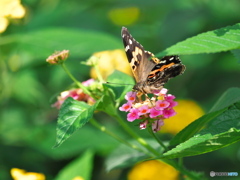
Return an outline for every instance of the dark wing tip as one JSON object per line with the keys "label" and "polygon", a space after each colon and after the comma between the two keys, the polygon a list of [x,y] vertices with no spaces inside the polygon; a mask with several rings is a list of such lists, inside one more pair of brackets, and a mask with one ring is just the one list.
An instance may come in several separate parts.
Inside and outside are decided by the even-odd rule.
{"label": "dark wing tip", "polygon": [[130,36],[130,34],[127,28],[126,27],[122,27],[121,34],[123,38],[124,36],[125,35]]}
{"label": "dark wing tip", "polygon": [[127,28],[123,26],[122,29],[122,31],[127,31]]}

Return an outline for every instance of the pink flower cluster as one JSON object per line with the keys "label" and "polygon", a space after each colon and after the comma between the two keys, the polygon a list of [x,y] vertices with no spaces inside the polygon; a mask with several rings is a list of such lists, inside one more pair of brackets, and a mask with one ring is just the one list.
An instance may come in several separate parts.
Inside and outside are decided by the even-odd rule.
{"label": "pink flower cluster", "polygon": [[135,92],[128,92],[125,96],[126,101],[127,99],[127,103],[123,104],[118,110],[128,112],[127,116],[127,120],[131,122],[135,121],[136,120],[141,120],[140,125],[140,129],[145,129],[149,123],[150,125],[151,123],[153,131],[156,132],[160,130],[161,126],[165,125],[163,120],[170,117],[175,115],[176,113],[173,108],[173,107],[177,105],[177,101],[174,101],[175,97],[174,95],[168,94],[167,93],[167,89],[163,88],[158,92],[154,93],[155,96],[151,98],[152,99],[147,98],[143,101],[141,97],[137,97],[137,93]]}
{"label": "pink flower cluster", "polygon": [[[83,90],[79,88],[75,88],[77,89],[73,89],[61,92],[60,96],[57,97],[57,102],[55,102],[52,106],[52,107],[56,107],[57,109],[61,109],[60,108],[63,103],[68,97],[72,97],[74,99],[79,101],[83,101],[91,105],[95,103],[95,100],[91,97],[83,92]],[[94,84],[94,80],[92,79],[90,79],[81,83],[85,86],[90,86],[93,82]]]}

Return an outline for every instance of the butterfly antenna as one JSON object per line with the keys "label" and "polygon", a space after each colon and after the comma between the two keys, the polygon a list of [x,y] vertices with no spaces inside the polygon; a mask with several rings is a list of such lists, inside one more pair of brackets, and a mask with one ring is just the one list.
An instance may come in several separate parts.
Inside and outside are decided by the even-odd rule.
{"label": "butterfly antenna", "polygon": [[109,82],[105,82],[105,84],[110,84],[123,85],[132,85],[133,86],[135,84],[127,84],[115,83]]}

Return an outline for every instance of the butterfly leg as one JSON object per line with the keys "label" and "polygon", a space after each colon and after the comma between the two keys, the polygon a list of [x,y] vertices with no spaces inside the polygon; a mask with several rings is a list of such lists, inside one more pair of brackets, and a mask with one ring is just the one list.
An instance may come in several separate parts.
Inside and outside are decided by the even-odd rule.
{"label": "butterfly leg", "polygon": [[[159,111],[160,110],[156,108],[155,105],[154,103],[153,105],[153,102],[151,98],[147,96],[149,95],[145,94],[146,99],[148,99],[151,104],[151,105],[155,110]],[[155,103],[157,100],[157,96],[155,94],[154,97],[153,96]]]}
{"label": "butterfly leg", "polygon": [[146,94],[144,94],[146,99],[148,99],[152,106],[153,107],[154,107],[154,103],[153,105],[151,98]]}

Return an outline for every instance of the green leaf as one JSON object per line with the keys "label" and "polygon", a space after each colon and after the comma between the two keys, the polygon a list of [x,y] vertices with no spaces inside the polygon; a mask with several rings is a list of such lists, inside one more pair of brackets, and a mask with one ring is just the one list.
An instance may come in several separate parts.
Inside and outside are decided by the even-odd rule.
{"label": "green leaf", "polygon": [[[167,152],[163,155],[163,157],[168,158],[176,158],[180,157],[191,156],[205,153],[213,151],[224,147],[236,142],[240,140],[240,101],[228,107],[227,110],[223,111],[221,114],[214,118],[210,121],[205,129],[201,130],[198,134],[184,142],[180,144],[173,149]],[[210,114],[215,114],[215,112],[214,112]]]}
{"label": "green leaf", "polygon": [[227,90],[218,100],[214,105],[210,111],[211,112],[216,111],[220,109],[222,109],[238,101],[240,101],[240,88],[231,88]]}
{"label": "green leaf", "polygon": [[174,146],[183,142],[187,140],[193,136],[195,134],[201,130],[207,123],[213,119],[218,116],[226,110],[227,109],[222,109],[222,110],[215,112],[209,113],[205,115],[194,121],[182,130],[171,139],[170,144],[172,146]]}
{"label": "green leaf", "polygon": [[116,113],[116,108],[114,102],[114,100],[112,92],[107,89],[104,86],[104,94],[100,100],[98,101],[99,103],[97,107],[97,110],[102,111],[110,115],[114,115],[112,116],[116,115],[117,111]]}
{"label": "green leaf", "polygon": [[211,152],[230,145],[240,140],[240,130],[236,130],[235,128],[232,128],[228,131],[220,134],[214,135],[210,134],[210,133],[198,136],[196,136],[183,143],[179,145],[175,148],[165,153],[164,153],[162,158],[169,158],[169,159],[173,158],[177,158],[189,156],[192,156],[206,153]]}
{"label": "green leaf", "polygon": [[[17,137],[22,139],[23,137],[17,136],[17,134],[23,134],[27,140],[28,146],[46,155],[51,158],[56,160],[63,159],[71,159],[79,155],[80,153],[85,151],[90,148],[96,153],[104,156],[109,154],[114,149],[119,145],[119,142],[114,139],[113,138],[92,126],[90,123],[85,124],[84,128],[75,132],[72,136],[59,147],[54,149],[50,147],[56,142],[56,135],[52,133],[56,129],[56,125],[52,123],[47,124],[33,128],[32,127],[30,132],[30,130],[25,128],[19,123],[18,123],[15,129],[11,128],[13,130]],[[110,129],[120,136],[124,136],[126,134],[118,127],[110,124]],[[2,132],[9,132],[8,128],[7,130]],[[15,127],[12,121],[12,127]],[[27,124],[24,126],[27,127]],[[38,146],[35,145],[38,144]],[[14,118],[17,119],[19,118]]]}
{"label": "green leaf", "polygon": [[38,59],[45,59],[55,51],[65,49],[70,50],[70,55],[75,57],[84,56],[88,56],[97,51],[109,50],[118,48],[122,48],[122,43],[119,38],[116,38],[108,34],[96,31],[92,31],[80,29],[61,28],[48,28],[17,35],[9,36],[1,38],[1,43],[8,39],[15,39],[16,42],[18,42],[18,52],[24,53],[33,58]]}
{"label": "green leaf", "polygon": [[98,102],[97,102],[92,106],[90,106],[83,102],[74,100],[75,99],[68,97],[65,101],[61,107],[59,114],[57,128],[57,137],[56,141],[55,148],[59,146],[67,139],[76,131],[80,128],[92,118],[94,111],[96,108],[98,104]]}
{"label": "green leaf", "polygon": [[[140,161],[146,160],[146,159],[150,157],[143,153],[129,147],[123,144],[122,144],[117,148],[107,157],[106,162],[106,167],[107,171],[109,171],[116,168],[123,168],[131,166]],[[158,151],[163,151],[163,150],[156,141],[148,139],[147,141],[148,143],[149,144],[156,149],[160,150]],[[134,141],[129,142],[138,146],[139,144]],[[141,148],[140,146],[139,148]]]}
{"label": "green leaf", "polygon": [[91,178],[92,171],[93,165],[93,153],[92,151],[88,151],[83,154],[83,155],[71,162],[61,170],[55,179],[56,180],[70,180],[75,178],[76,177],[81,177],[85,180],[90,180]]}
{"label": "green leaf", "polygon": [[199,134],[205,134],[210,132],[212,134],[217,134],[222,133],[229,130],[231,128],[236,128],[238,131],[240,128],[240,101],[239,101],[228,107],[226,111],[225,111],[217,117],[215,118],[207,124],[206,128],[200,131]]}
{"label": "green leaf", "polygon": [[187,39],[172,46],[168,48],[162,52],[157,54],[156,56],[161,56],[175,54],[188,54],[209,53],[214,53],[223,51],[227,51],[235,49],[238,49],[240,46],[240,23],[239,23],[232,26],[229,26],[225,27],[215,30],[203,33],[193,37]]}
{"label": "green leaf", "polygon": [[[116,70],[108,77],[107,82],[109,82],[109,84],[106,84],[106,86],[112,89],[115,95],[115,97],[116,101],[121,102],[119,101],[123,100],[126,93],[132,90],[132,86],[133,87],[135,83],[132,77],[126,74]],[[115,84],[110,84],[112,83],[117,83]]]}
{"label": "green leaf", "polygon": [[227,107],[234,103],[238,101],[240,101],[240,88],[230,88],[221,96],[215,104],[210,111],[210,113],[206,114],[193,122],[186,127],[175,136],[173,138],[170,142],[171,143],[169,144],[173,146],[183,142],[190,138],[195,134],[201,130],[206,124],[216,117],[221,114],[225,111]]}
{"label": "green leaf", "polygon": [[106,162],[106,170],[109,171],[110,171],[116,168],[122,168],[129,167],[140,161],[141,161],[147,158],[147,157],[145,154],[131,148],[127,146],[122,144],[112,153],[107,157]]}

